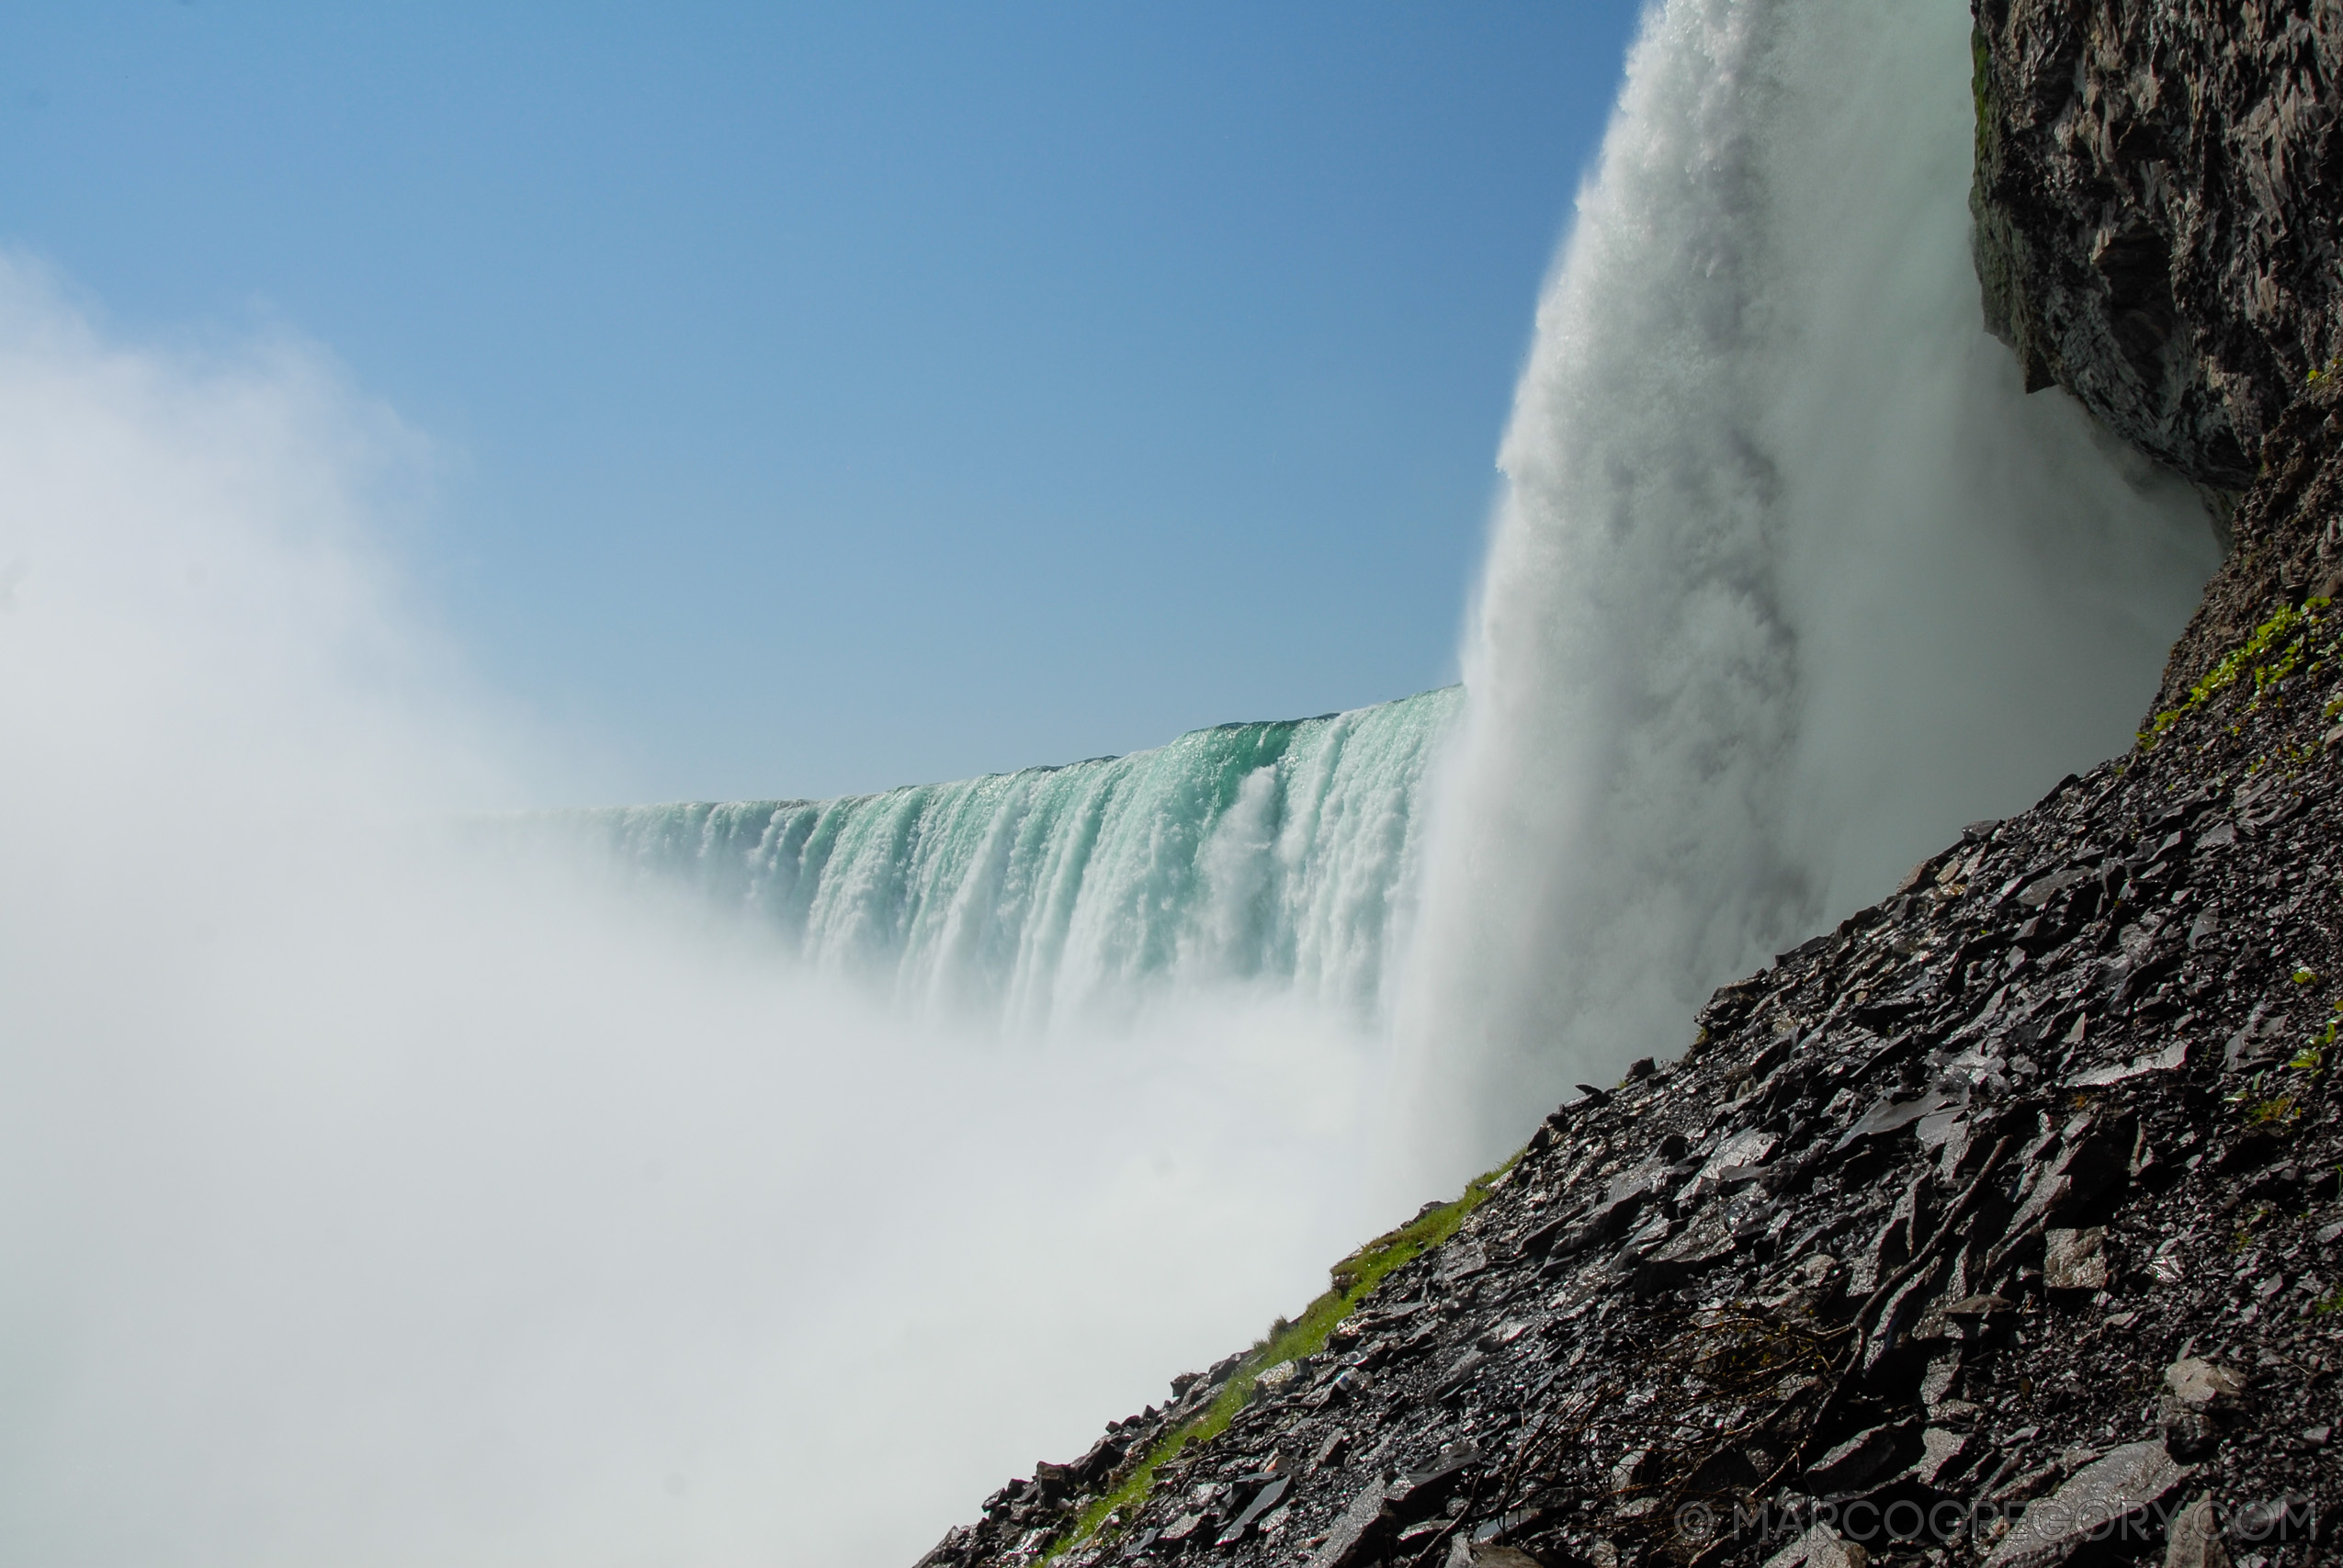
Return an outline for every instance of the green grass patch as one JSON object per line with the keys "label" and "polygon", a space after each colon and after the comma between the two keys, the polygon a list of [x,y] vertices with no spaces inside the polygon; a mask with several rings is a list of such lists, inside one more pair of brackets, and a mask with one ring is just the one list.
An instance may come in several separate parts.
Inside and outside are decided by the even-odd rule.
{"label": "green grass patch", "polygon": [[2244,643],[2224,656],[2174,708],[2157,714],[2137,738],[2143,750],[2153,750],[2168,730],[2190,712],[2232,686],[2249,682],[2253,694],[2247,712],[2258,708],[2264,693],[2295,672],[2313,673],[2337,647],[2331,640],[2313,649],[2313,633],[2320,625],[2330,601],[2315,595],[2299,607],[2284,606],[2256,628]]}
{"label": "green grass patch", "polygon": [[1043,1556],[1048,1562],[1097,1535],[1110,1515],[1146,1497],[1160,1470],[1188,1451],[1217,1438],[1250,1401],[1262,1371],[1322,1350],[1334,1328],[1391,1272],[1450,1238],[1469,1214],[1490,1196],[1493,1185],[1520,1158],[1519,1153],[1499,1167],[1474,1179],[1457,1200],[1433,1209],[1366,1244],[1330,1269],[1333,1287],[1312,1302],[1296,1321],[1281,1323],[1251,1349],[1206,1408],[1181,1427],[1159,1439],[1121,1483],[1090,1504]]}

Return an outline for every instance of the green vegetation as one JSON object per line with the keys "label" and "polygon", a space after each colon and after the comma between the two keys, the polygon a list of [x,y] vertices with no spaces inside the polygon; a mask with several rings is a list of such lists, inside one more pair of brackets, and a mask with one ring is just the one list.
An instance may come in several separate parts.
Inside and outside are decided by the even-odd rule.
{"label": "green vegetation", "polygon": [[1160,1438],[1117,1486],[1088,1506],[1043,1557],[1047,1562],[1099,1532],[1112,1515],[1146,1496],[1159,1471],[1190,1450],[1217,1438],[1250,1400],[1262,1371],[1322,1350],[1333,1330],[1387,1274],[1450,1238],[1468,1215],[1489,1197],[1494,1186],[1521,1156],[1516,1156],[1469,1183],[1458,1200],[1426,1211],[1407,1224],[1374,1239],[1330,1269],[1332,1288],[1311,1303],[1298,1319],[1289,1324],[1281,1319],[1245,1356],[1209,1405],[1188,1424]]}
{"label": "green vegetation", "polygon": [[2287,778],[2296,778],[2320,753],[2321,748],[2315,742],[2281,744],[2273,756],[2266,760],[2264,766],[2281,766]]}
{"label": "green vegetation", "polygon": [[[2246,1085],[2224,1096],[2224,1102],[2235,1108],[2247,1122],[2274,1133],[2291,1129],[2303,1116],[2306,1107],[2295,1089],[2283,1082],[2271,1083],[2272,1068],[2255,1073]],[[2323,1068],[2324,1050],[2322,1042],[2315,1040],[2285,1064],[2286,1068],[2317,1077]]]}
{"label": "green vegetation", "polygon": [[2257,1125],[2279,1127],[2290,1126],[2303,1116],[2303,1108],[2292,1094],[2288,1094],[2247,1102],[2245,1109],[2247,1120]]}
{"label": "green vegetation", "polygon": [[2312,596],[2300,607],[2283,606],[2213,667],[2176,707],[2158,714],[2137,738],[2143,750],[2152,750],[2180,718],[2229,688],[2249,681],[2253,694],[2246,711],[2258,711],[2265,694],[2293,673],[2314,673],[2337,649],[2333,638],[2313,647],[2313,633],[2322,623],[2329,600]]}
{"label": "green vegetation", "polygon": [[2337,1042],[2339,1032],[2343,1032],[2343,1000],[2337,1000],[2331,1004],[2330,1011],[2332,1015],[2323,1030],[2306,1045],[2285,1064],[2291,1069],[2306,1072],[2315,1078],[2323,1073],[2326,1054]]}

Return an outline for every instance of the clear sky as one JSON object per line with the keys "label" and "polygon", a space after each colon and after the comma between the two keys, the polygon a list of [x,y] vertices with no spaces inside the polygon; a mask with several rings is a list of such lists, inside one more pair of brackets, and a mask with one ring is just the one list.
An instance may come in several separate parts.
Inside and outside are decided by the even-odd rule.
{"label": "clear sky", "polygon": [[1378,4],[315,5],[89,0],[8,7],[0,25],[0,243],[50,262],[134,340],[291,331],[323,344],[435,446],[430,498],[399,537],[419,587],[485,682],[565,740],[551,793],[580,801],[838,793],[1131,750],[1205,724],[1356,706],[1452,681],[1459,614],[1480,551],[1499,436],[1541,280],[1607,116],[1639,7],[1626,0]]}

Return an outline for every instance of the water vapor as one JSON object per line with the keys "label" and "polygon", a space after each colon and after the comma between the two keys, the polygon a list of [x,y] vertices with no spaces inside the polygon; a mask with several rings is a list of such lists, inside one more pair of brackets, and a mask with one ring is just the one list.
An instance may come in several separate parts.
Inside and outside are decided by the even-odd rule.
{"label": "water vapor", "polygon": [[909,1562],[1005,1476],[1086,1448],[1097,1429],[1314,1294],[1326,1263],[1399,1205],[1363,1167],[1375,1050],[1299,1006],[1178,998],[1112,1039],[1023,1043],[897,1011],[643,898],[621,905],[604,876],[447,828],[458,812],[509,803],[542,770],[410,602],[381,525],[433,456],[313,348],[285,341],[189,351],[120,343],[28,263],[0,266],[0,1243],[10,1262],[0,1292],[0,1559],[68,1568],[289,1564],[846,1564]]}

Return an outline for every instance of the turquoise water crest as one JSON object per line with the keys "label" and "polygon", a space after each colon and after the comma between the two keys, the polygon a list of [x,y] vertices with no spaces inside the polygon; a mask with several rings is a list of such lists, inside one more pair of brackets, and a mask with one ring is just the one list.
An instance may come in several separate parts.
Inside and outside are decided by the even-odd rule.
{"label": "turquoise water crest", "polygon": [[971,1012],[1024,1030],[1125,1011],[1167,984],[1251,982],[1273,985],[1365,1020],[1380,1013],[1412,900],[1429,768],[1464,699],[1447,687],[1389,704],[1301,720],[1219,725],[1134,754],[833,799],[685,803],[548,814],[546,819],[596,839],[625,873],[693,889],[711,906],[738,911],[810,965],[881,985],[917,1008]]}

